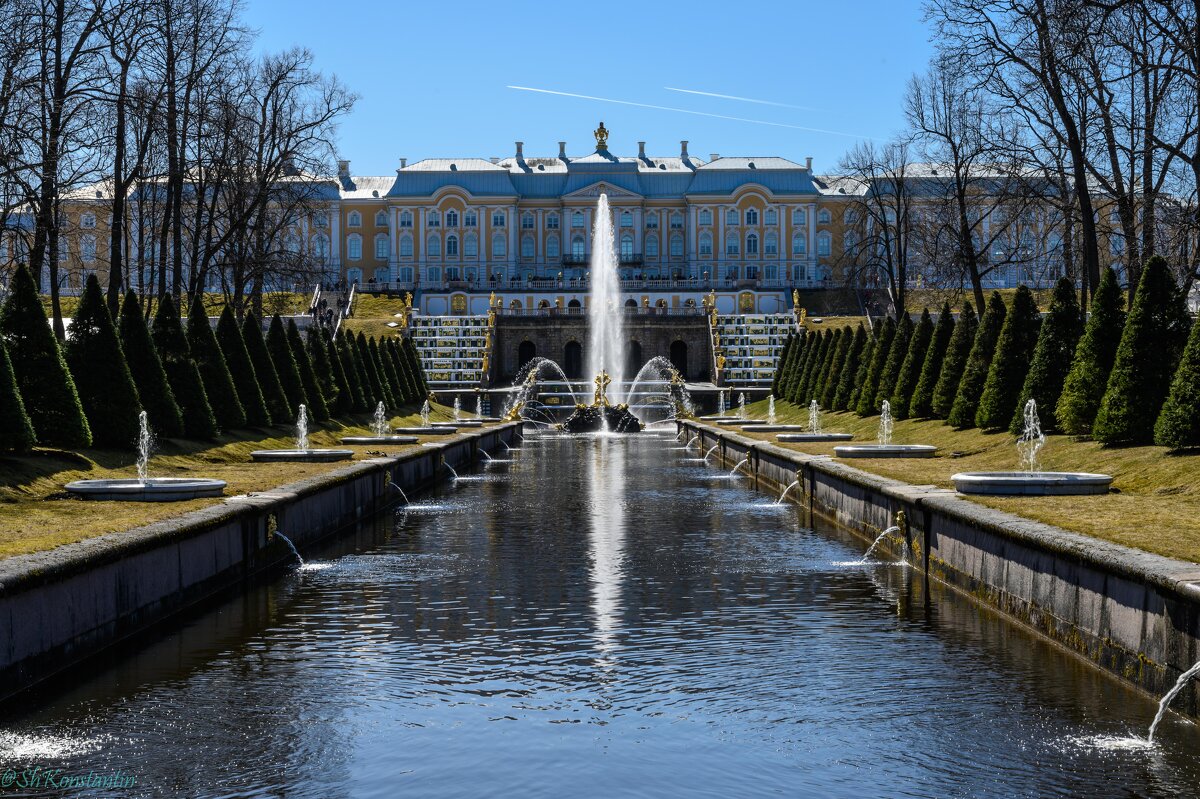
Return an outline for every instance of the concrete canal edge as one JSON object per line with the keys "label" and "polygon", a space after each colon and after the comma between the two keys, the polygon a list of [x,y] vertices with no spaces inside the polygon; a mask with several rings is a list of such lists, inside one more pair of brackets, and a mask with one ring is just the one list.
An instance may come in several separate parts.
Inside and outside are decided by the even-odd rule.
{"label": "concrete canal edge", "polygon": [[[1200,659],[1200,565],[1155,555],[1069,531],[974,503],[949,489],[913,485],[865,472],[824,456],[811,456],[701,422],[679,422],[691,434],[699,434],[702,453],[716,444],[721,463],[729,467],[748,457],[744,471],[759,489],[779,492],[799,476],[801,483],[789,497],[837,523],[872,539],[894,522],[898,510],[905,513],[907,530],[887,542],[894,554],[909,545],[913,564],[929,579],[939,581],[1032,628],[1103,669],[1156,698],[1168,691],[1182,673]],[[1195,681],[1172,703],[1172,709],[1200,719],[1200,688]],[[1046,501],[1077,502],[1085,513],[1087,497],[1065,497]]]}
{"label": "concrete canal edge", "polygon": [[301,549],[321,539],[354,529],[362,520],[401,501],[391,481],[410,493],[433,484],[445,462],[455,468],[475,462],[480,450],[490,451],[521,436],[520,421],[467,432],[393,457],[371,458],[264,493],[230,497],[222,503],[143,527],[93,538],[44,552],[0,559],[0,702],[164,620],[293,558],[285,544],[273,536],[275,529],[285,534]]}

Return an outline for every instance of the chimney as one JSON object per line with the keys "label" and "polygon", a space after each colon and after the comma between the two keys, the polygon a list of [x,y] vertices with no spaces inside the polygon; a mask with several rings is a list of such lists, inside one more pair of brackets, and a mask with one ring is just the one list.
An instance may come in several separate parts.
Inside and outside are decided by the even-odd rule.
{"label": "chimney", "polygon": [[496,157],[490,157],[489,159],[490,163],[494,165],[499,163],[500,158]]}
{"label": "chimney", "polygon": [[339,177],[348,178],[350,174],[350,160],[338,160],[338,173]]}
{"label": "chimney", "polygon": [[403,157],[402,157],[398,160],[400,160],[400,167],[401,169],[406,168],[407,164],[407,158]]}
{"label": "chimney", "polygon": [[646,157],[645,152],[645,141],[638,141],[638,158],[644,161]]}
{"label": "chimney", "polygon": [[807,171],[812,172],[812,157],[806,157],[806,167]]}
{"label": "chimney", "polygon": [[567,158],[565,147],[567,146],[565,141],[558,141],[559,149],[559,153],[558,157],[562,160],[566,160]]}
{"label": "chimney", "polygon": [[515,142],[516,150],[516,154],[515,156],[517,161],[521,161],[524,160],[523,151],[523,142],[518,141]]}
{"label": "chimney", "polygon": [[710,153],[710,162],[717,161],[720,157],[718,153]]}
{"label": "chimney", "polygon": [[680,156],[682,160],[688,160],[689,157],[688,152],[688,140],[682,140],[681,143],[681,156]]}

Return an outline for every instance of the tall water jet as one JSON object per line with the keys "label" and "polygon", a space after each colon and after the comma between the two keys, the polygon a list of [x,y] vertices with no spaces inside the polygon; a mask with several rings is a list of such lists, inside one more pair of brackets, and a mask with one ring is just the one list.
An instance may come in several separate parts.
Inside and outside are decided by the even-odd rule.
{"label": "tall water jet", "polygon": [[138,451],[137,464],[138,479],[144,486],[148,479],[148,466],[153,444],[153,438],[149,429],[147,412],[144,410],[139,413],[139,432],[137,446]]}
{"label": "tall water jet", "polygon": [[773,394],[769,398],[768,405],[767,422],[771,425],[776,424],[776,419],[775,398]]}
{"label": "tall water jet", "polygon": [[598,201],[593,229],[590,265],[590,289],[587,349],[588,357],[588,371],[594,378],[603,372],[607,373],[615,390],[611,392],[614,400],[623,401],[624,380],[623,327],[620,281],[612,218],[607,194],[602,193]]}
{"label": "tall water jet", "polygon": [[747,417],[746,398],[744,393],[739,393],[738,406],[739,406],[738,415],[740,419],[746,419]]}
{"label": "tall water jet", "polygon": [[717,410],[718,414],[723,416],[727,411],[725,396],[725,392],[722,390],[718,392],[718,406]]}
{"label": "tall water jet", "polygon": [[454,421],[458,421],[461,417],[461,400],[457,395],[454,400],[453,409],[453,417]]}
{"label": "tall water jet", "polygon": [[351,459],[354,450],[311,448],[308,436],[308,417],[306,405],[299,404],[296,425],[296,445],[294,449],[258,450],[250,452],[252,460],[259,462],[282,461],[313,462],[325,462]]}
{"label": "tall water jet", "polygon": [[420,415],[422,422],[422,427],[429,427],[429,419],[431,411],[430,405],[428,400],[425,400],[420,411]]}
{"label": "tall water jet", "polygon": [[881,408],[881,412],[877,438],[878,443],[883,446],[891,446],[894,426],[889,400],[883,400]]}
{"label": "tall water jet", "polygon": [[813,399],[810,403],[808,411],[808,432],[811,434],[821,434],[820,411],[817,400]]}
{"label": "tall water jet", "polygon": [[483,417],[483,403],[482,396],[477,397],[475,412],[475,418],[480,421]]}
{"label": "tall water jet", "polygon": [[307,409],[305,404],[300,404],[296,424],[296,450],[303,452],[308,452],[310,448],[308,437],[308,426]]}
{"label": "tall water jet", "polygon": [[1017,445],[1022,470],[1032,473],[1040,471],[1039,467],[1038,454],[1046,442],[1046,438],[1040,427],[1040,421],[1035,400],[1031,398],[1027,402],[1023,411],[1023,419],[1024,423],[1022,435],[1018,440]]}
{"label": "tall water jet", "polygon": [[372,430],[376,436],[384,436],[388,431],[386,412],[384,403],[382,401],[377,404],[373,419]]}
{"label": "tall water jet", "polygon": [[384,403],[380,401],[376,407],[371,424],[372,436],[350,436],[340,438],[341,443],[362,445],[367,444],[399,444],[416,443],[418,440],[416,436],[408,435],[392,435]]}

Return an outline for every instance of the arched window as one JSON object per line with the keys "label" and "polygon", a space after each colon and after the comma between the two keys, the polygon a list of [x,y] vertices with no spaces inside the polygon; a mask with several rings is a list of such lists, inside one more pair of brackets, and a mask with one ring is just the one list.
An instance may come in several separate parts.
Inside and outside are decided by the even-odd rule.
{"label": "arched window", "polygon": [[831,255],[831,235],[826,231],[822,231],[817,236],[817,256],[827,256]]}
{"label": "arched window", "polygon": [[729,209],[726,213],[726,225],[735,226],[738,224],[738,213],[736,209]]}
{"label": "arched window", "polygon": [[436,210],[429,210],[427,217],[427,227],[434,228],[440,227],[440,213]]}
{"label": "arched window", "polygon": [[579,261],[585,258],[585,242],[582,236],[575,236],[572,240],[572,258]]}
{"label": "arched window", "polygon": [[473,258],[478,257],[478,240],[474,233],[469,233],[464,240],[463,247],[464,255],[469,258]]}
{"label": "arched window", "polygon": [[521,256],[524,258],[531,258],[535,257],[535,242],[532,236],[526,236],[522,238],[521,245]]}
{"label": "arched window", "polygon": [[620,258],[627,261],[632,259],[633,255],[633,237],[626,233],[621,236],[620,243]]}
{"label": "arched window", "polygon": [[659,244],[658,235],[652,234],[645,237],[644,247],[646,256],[652,258],[657,258],[659,255]]}
{"label": "arched window", "polygon": [[521,228],[524,230],[532,230],[535,226],[535,219],[533,214],[529,213],[523,213],[521,220]]}
{"label": "arched window", "polygon": [[683,340],[676,340],[671,343],[669,350],[669,357],[671,362],[674,367],[685,380],[688,376],[687,361],[688,346]]}
{"label": "arched window", "polygon": [[556,259],[560,257],[559,239],[557,235],[552,235],[547,238],[546,245],[546,255],[548,259]]}
{"label": "arched window", "polygon": [[683,237],[677,234],[671,236],[669,247],[669,253],[671,257],[681,257],[683,254]]}
{"label": "arched window", "polygon": [[582,228],[585,226],[584,219],[584,214],[580,211],[575,211],[572,216],[572,228]]}
{"label": "arched window", "polygon": [[730,256],[737,256],[739,253],[739,244],[737,236],[730,236],[726,242],[726,254]]}
{"label": "arched window", "polygon": [[768,208],[764,214],[764,224],[768,226],[773,226],[778,224],[778,214],[775,208]]}
{"label": "arched window", "polygon": [[409,210],[405,210],[400,213],[399,220],[399,226],[402,228],[409,228],[413,227],[413,214]]}
{"label": "arched window", "polygon": [[362,218],[360,212],[354,211],[349,214],[347,223],[349,227],[356,228],[360,227],[362,223]]}
{"label": "arched window", "polygon": [[807,225],[806,216],[806,209],[796,208],[792,212],[792,223],[794,226]]}
{"label": "arched window", "polygon": [[831,221],[831,217],[830,212],[826,209],[821,209],[818,213],[817,220],[819,224],[827,224]]}
{"label": "arched window", "polygon": [[768,256],[778,256],[778,240],[776,234],[771,231],[764,236],[764,254]]}
{"label": "arched window", "polygon": [[506,223],[506,215],[504,211],[500,210],[494,210],[492,214],[491,223],[493,228],[498,228],[505,227]]}
{"label": "arched window", "polygon": [[[569,378],[577,378],[581,376],[582,372],[582,349],[581,344],[577,341],[570,341],[565,345],[564,352],[564,373]],[[579,304],[577,300],[572,300],[571,308],[579,309]]]}
{"label": "arched window", "polygon": [[413,257],[413,238],[409,235],[403,235],[400,240],[400,255],[403,257]]}
{"label": "arched window", "polygon": [[328,239],[322,234],[318,234],[313,237],[312,241],[313,255],[319,259],[324,259],[328,258],[329,250]]}
{"label": "arched window", "polygon": [[362,237],[357,234],[353,234],[347,237],[347,259],[356,261],[362,259]]}
{"label": "arched window", "polygon": [[377,260],[386,260],[389,256],[390,243],[388,234],[381,234],[376,236],[375,241],[375,256]]}
{"label": "arched window", "polygon": [[631,213],[627,210],[621,213],[620,220],[620,227],[632,227],[633,223],[633,218]]}
{"label": "arched window", "polygon": [[753,208],[750,208],[745,211],[745,224],[749,226],[759,225],[759,213],[757,209]]}
{"label": "arched window", "polygon": [[792,243],[792,254],[795,256],[804,256],[807,252],[807,238],[805,234],[801,233],[797,233],[793,236]]}
{"label": "arched window", "polygon": [[705,232],[699,237],[699,251],[701,255],[711,255],[712,253],[713,242],[712,237],[709,233]]}
{"label": "arched window", "polygon": [[699,224],[703,226],[707,226],[712,224],[712,212],[707,208],[700,211],[699,216]]}
{"label": "arched window", "polygon": [[456,210],[452,210],[447,210],[445,217],[445,225],[449,228],[458,228],[459,216]]}
{"label": "arched window", "polygon": [[[512,309],[518,310],[523,307],[521,301],[517,299],[510,300],[509,307]],[[532,347],[532,342],[529,342],[531,345]],[[530,359],[533,358],[531,354]]]}
{"label": "arched window", "polygon": [[492,242],[492,258],[502,258],[507,256],[506,240],[504,236],[500,234],[494,236]]}
{"label": "arched window", "polygon": [[436,235],[429,235],[427,242],[426,256],[428,257],[435,258],[440,257],[441,250],[440,245],[440,238]]}
{"label": "arched window", "polygon": [[[536,355],[536,345],[531,341],[527,340],[521,342],[518,347],[518,365],[523,366],[533,359]],[[521,308],[519,301],[514,300],[510,307]]]}
{"label": "arched window", "polygon": [[375,227],[385,227],[388,225],[387,214],[386,212],[381,210],[375,216]]}
{"label": "arched window", "polygon": [[457,257],[459,254],[459,241],[456,235],[451,234],[447,236],[446,243],[446,256]]}
{"label": "arched window", "polygon": [[759,255],[759,240],[758,235],[752,232],[747,235],[746,240],[746,255]]}

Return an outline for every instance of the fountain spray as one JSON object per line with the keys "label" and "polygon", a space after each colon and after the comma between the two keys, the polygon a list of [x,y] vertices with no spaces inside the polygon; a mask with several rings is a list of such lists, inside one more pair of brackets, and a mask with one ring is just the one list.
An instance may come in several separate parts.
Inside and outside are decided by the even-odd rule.
{"label": "fountain spray", "polygon": [[374,415],[372,429],[376,436],[383,437],[389,432],[388,427],[385,406],[382,401],[377,404]]}
{"label": "fountain spray", "polygon": [[598,199],[592,237],[592,250],[589,268],[591,285],[588,311],[589,319],[587,338],[588,372],[594,377],[606,371],[611,379],[613,403],[626,400],[621,393],[624,387],[624,361],[623,308],[620,301],[621,295],[620,280],[611,213],[607,194],[602,193]]}
{"label": "fountain spray", "polygon": [[461,414],[461,401],[460,397],[456,396],[454,401],[453,408],[453,420],[457,422],[460,420]]}
{"label": "fountain spray", "polygon": [[741,419],[747,419],[746,398],[744,393],[739,393],[739,401],[738,399],[739,410],[738,414]]}
{"label": "fountain spray", "polygon": [[808,433],[817,434],[821,433],[820,412],[819,406],[817,400],[813,398],[810,402],[808,410]]}
{"label": "fountain spray", "polygon": [[773,394],[769,396],[767,418],[768,424],[774,425],[776,422],[775,398]]}
{"label": "fountain spray", "polygon": [[139,414],[139,433],[137,443],[138,452],[137,463],[138,480],[144,485],[148,479],[148,466],[153,444],[153,439],[149,429],[147,412],[143,410]]}
{"label": "fountain spray", "polygon": [[1035,400],[1031,398],[1027,402],[1023,411],[1024,425],[1022,434],[1017,442],[1017,446],[1022,470],[1031,473],[1040,472],[1038,456],[1040,451],[1046,442],[1046,438],[1041,428]]}
{"label": "fountain spray", "polygon": [[478,420],[483,418],[483,403],[482,396],[477,397],[475,412],[475,418]]}
{"label": "fountain spray", "polygon": [[889,400],[883,400],[881,408],[881,413],[878,433],[877,438],[879,444],[886,446],[892,444],[893,426],[893,422]]}
{"label": "fountain spray", "polygon": [[429,418],[431,410],[430,405],[428,400],[425,400],[420,411],[420,415],[423,427],[429,427]]}
{"label": "fountain spray", "polygon": [[308,427],[307,410],[305,404],[300,404],[298,410],[298,415],[296,425],[296,439],[297,443],[296,448],[301,451],[307,452],[310,449],[308,437]]}

